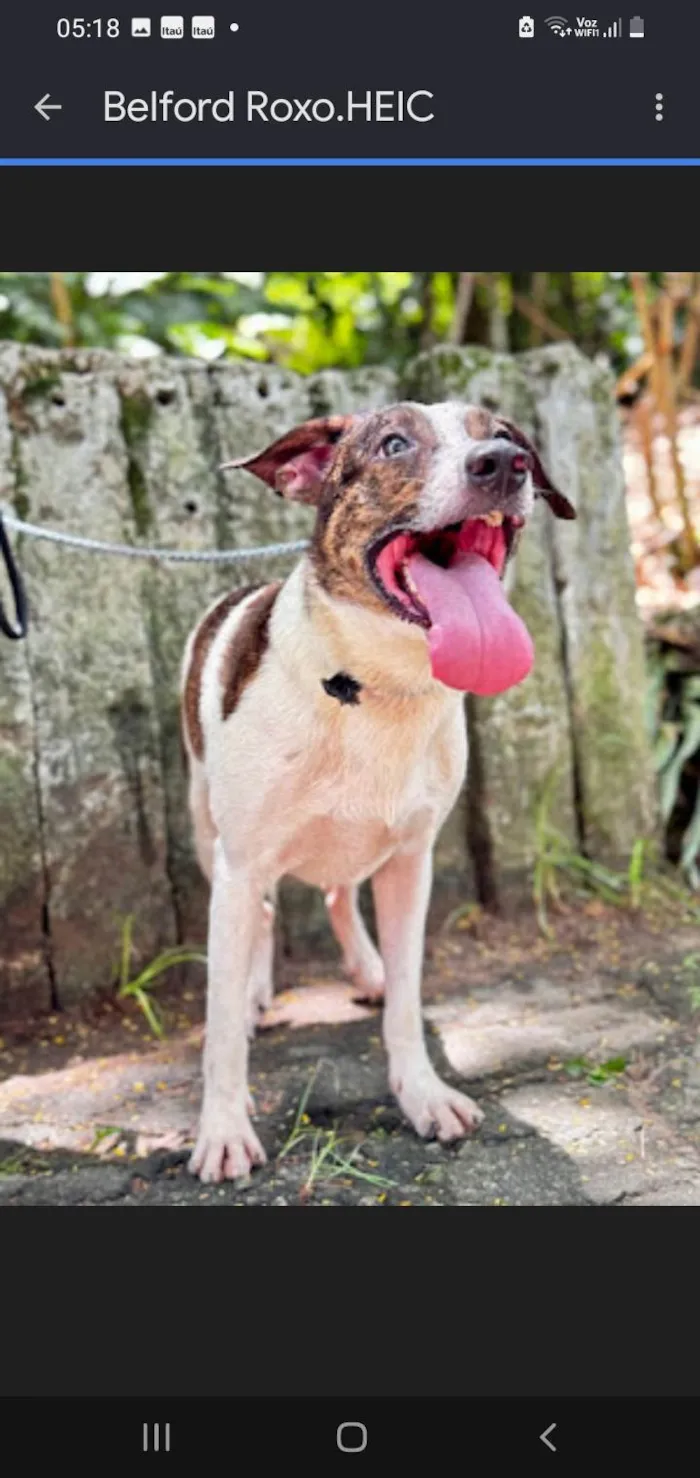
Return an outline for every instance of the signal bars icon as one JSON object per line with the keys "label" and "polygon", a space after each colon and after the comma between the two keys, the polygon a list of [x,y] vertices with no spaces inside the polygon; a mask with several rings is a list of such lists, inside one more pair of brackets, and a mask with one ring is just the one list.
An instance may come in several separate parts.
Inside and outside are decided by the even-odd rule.
{"label": "signal bars icon", "polygon": [[621,38],[622,34],[622,21],[620,17],[619,19],[613,22],[607,29],[602,32],[603,37],[610,38]]}

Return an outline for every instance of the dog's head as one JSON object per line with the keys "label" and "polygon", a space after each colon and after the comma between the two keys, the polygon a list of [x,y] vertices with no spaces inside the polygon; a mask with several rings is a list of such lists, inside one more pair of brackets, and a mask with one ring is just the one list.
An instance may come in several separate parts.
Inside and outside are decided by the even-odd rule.
{"label": "dog's head", "polygon": [[500,692],[525,676],[533,660],[528,634],[506,601],[499,581],[538,494],[558,518],[575,518],[574,508],[551,482],[532,443],[511,421],[482,408],[451,402],[428,406],[406,402],[362,415],[332,416],[304,422],[261,452],[226,466],[244,468],[258,476],[282,496],[315,505],[317,512],[311,554],[317,580],[330,596],[377,610],[425,630],[434,676],[451,687],[482,693]]}

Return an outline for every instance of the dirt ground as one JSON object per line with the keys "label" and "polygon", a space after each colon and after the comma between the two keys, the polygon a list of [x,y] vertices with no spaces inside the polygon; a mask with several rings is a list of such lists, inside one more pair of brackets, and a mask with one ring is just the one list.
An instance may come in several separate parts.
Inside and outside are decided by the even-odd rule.
{"label": "dirt ground", "polygon": [[269,1163],[245,1185],[202,1186],[186,1169],[198,1113],[204,996],[201,967],[189,967],[189,979],[160,992],[167,1034],[158,1042],[135,1005],[93,1000],[82,1008],[4,1028],[0,1054],[0,1202],[12,1204],[328,1204],[396,1205],[487,1204],[700,1204],[700,1049],[693,1009],[700,980],[700,925],[669,905],[644,914],[593,900],[578,899],[554,919],[555,938],[539,935],[530,907],[509,922],[470,912],[433,935],[428,946],[424,998],[432,1055],[444,1073],[478,1099],[487,1116],[478,1134],[452,1148],[419,1140],[403,1120],[388,1091],[379,1012],[357,1004],[335,965],[282,966],[275,1003],[252,1049],[251,1085]]}

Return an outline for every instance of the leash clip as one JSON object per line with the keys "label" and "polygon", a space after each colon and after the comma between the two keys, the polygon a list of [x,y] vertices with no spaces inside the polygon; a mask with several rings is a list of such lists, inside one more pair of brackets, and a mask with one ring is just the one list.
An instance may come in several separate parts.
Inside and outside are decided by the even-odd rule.
{"label": "leash clip", "polygon": [[15,611],[15,625],[9,620],[0,599],[0,630],[9,640],[19,640],[26,637],[28,628],[28,606],[25,588],[11,548],[0,511],[0,549],[7,572],[14,599]]}

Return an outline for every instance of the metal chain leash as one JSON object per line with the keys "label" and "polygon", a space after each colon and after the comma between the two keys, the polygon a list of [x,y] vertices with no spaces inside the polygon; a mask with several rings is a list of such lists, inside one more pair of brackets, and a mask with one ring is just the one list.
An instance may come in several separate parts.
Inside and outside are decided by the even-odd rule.
{"label": "metal chain leash", "polygon": [[0,509],[0,518],[8,529],[37,538],[90,552],[126,557],[184,562],[237,563],[256,558],[271,557],[301,552],[308,547],[308,541],[294,541],[234,550],[189,551],[145,546],[137,546],[106,542],[82,536],[69,534],[28,523],[15,517],[4,509]]}
{"label": "metal chain leash", "polygon": [[233,550],[190,551],[113,543],[67,533],[32,524],[18,518],[7,510],[0,508],[0,554],[5,563],[15,603],[15,624],[6,615],[0,600],[0,631],[11,640],[18,640],[26,635],[28,625],[26,592],[5,529],[85,552],[155,561],[190,563],[234,564],[262,558],[271,558],[299,553],[307,549],[309,540],[301,540]]}

